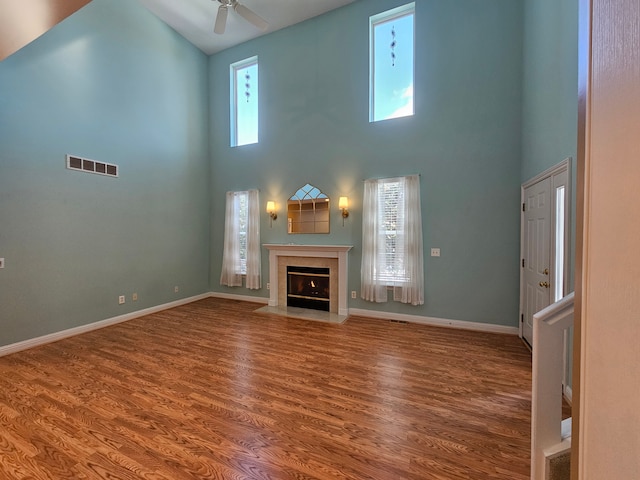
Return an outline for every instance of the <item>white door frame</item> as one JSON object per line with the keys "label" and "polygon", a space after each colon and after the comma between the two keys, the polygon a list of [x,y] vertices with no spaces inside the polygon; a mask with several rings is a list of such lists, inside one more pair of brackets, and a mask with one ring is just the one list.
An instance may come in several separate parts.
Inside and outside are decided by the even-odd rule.
{"label": "white door frame", "polygon": [[[552,178],[558,175],[566,172],[567,176],[567,180],[565,192],[565,211],[564,266],[563,291],[566,296],[568,292],[570,278],[569,271],[570,230],[571,221],[570,217],[571,207],[571,157],[568,157],[556,165],[544,171],[525,182],[521,186],[521,206],[525,201],[525,190],[529,187],[539,182],[548,178]],[[524,258],[524,216],[521,208],[520,257],[520,298],[519,319],[518,323],[519,327],[519,337],[523,339],[524,293],[523,289],[524,277],[524,268],[522,268],[522,261]],[[554,227],[550,229],[551,236],[550,265],[551,274],[549,278],[555,278],[555,261],[556,257],[555,240],[556,206],[556,202],[555,195],[551,194],[551,225]],[[555,186],[552,180],[551,185],[553,191],[555,191]]]}

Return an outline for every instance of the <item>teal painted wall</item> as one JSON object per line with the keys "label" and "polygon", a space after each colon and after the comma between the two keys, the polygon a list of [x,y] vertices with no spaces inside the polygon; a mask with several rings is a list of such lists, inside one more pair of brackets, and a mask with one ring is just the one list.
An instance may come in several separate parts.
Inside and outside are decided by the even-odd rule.
{"label": "teal painted wall", "polygon": [[[6,345],[209,291],[209,182],[207,57],[134,1],[126,0],[96,0],[0,64],[0,257],[6,258],[6,268],[0,271],[0,345]],[[119,165],[121,174],[117,179],[66,170],[64,156],[69,153]],[[127,295],[127,304],[118,306],[118,295]],[[140,294],[137,303],[130,300],[133,292]],[[180,286],[180,293],[174,293],[174,285]]]}
{"label": "teal painted wall", "polygon": [[[517,326],[519,287],[519,188],[521,171],[522,43],[523,4],[509,0],[438,0],[416,3],[415,116],[373,124],[368,122],[368,16],[405,3],[397,1],[366,0],[216,54],[209,59],[210,82],[212,179],[211,286],[213,291],[267,297],[268,255],[263,249],[263,290],[256,291],[219,286],[222,251],[225,190],[260,188],[262,205],[274,199],[279,206],[279,217],[270,229],[267,214],[262,214],[261,243],[351,244],[349,290],[360,290],[362,185],[365,178],[420,173],[425,247],[425,306],[413,307],[393,302],[378,304],[350,299],[350,307],[512,326]],[[257,145],[229,148],[229,64],[257,54],[260,65],[260,141]],[[330,235],[286,235],[285,201],[297,188],[310,181],[333,199]],[[336,204],[340,195],[349,195],[352,213],[343,226]],[[430,247],[441,247],[441,258],[428,257]]]}
{"label": "teal painted wall", "polygon": [[571,187],[571,222],[569,264],[569,291],[573,290],[574,283],[576,180],[578,90],[578,0],[524,0],[523,67],[522,162],[521,182],[525,182],[568,157],[572,158]]}
{"label": "teal painted wall", "polygon": [[[523,82],[522,183],[569,157],[572,157],[571,188],[571,222],[569,261],[569,292],[573,291],[575,282],[576,194],[577,116],[578,110],[578,0],[524,0],[523,69],[524,73]],[[568,337],[567,366],[566,377],[570,385],[572,376],[572,343],[573,332],[571,328]]]}
{"label": "teal painted wall", "polygon": [[[259,187],[263,206],[269,198],[278,202],[281,215],[272,228],[263,212],[262,243],[346,243],[354,245],[350,259],[350,290],[360,290],[362,179],[421,172],[425,247],[441,247],[442,258],[425,257],[426,303],[423,307],[350,301],[350,307],[516,326],[518,309],[519,183],[575,153],[576,2],[489,0],[480,4],[472,0],[417,2],[415,116],[374,124],[368,122],[368,16],[404,3],[398,1],[366,0],[214,55],[209,59],[135,2],[97,0],[0,64],[0,254],[8,265],[0,274],[0,346],[209,291],[268,297],[266,289],[255,291],[219,287],[225,191]],[[229,63],[258,54],[261,67],[261,142],[257,145],[229,148]],[[285,199],[307,181],[315,184],[334,199],[330,235],[287,236],[284,208]],[[122,177],[115,179],[65,170],[66,152],[120,165]],[[351,215],[343,228],[336,204],[338,195],[349,195]],[[263,254],[263,285],[269,273],[266,250]],[[117,306],[117,295],[127,295],[127,304]],[[131,303],[134,290],[141,299]]]}
{"label": "teal painted wall", "polygon": [[578,0],[524,0],[523,61],[522,170],[521,181],[525,181],[570,156],[575,160],[577,149],[577,130],[578,4]]}

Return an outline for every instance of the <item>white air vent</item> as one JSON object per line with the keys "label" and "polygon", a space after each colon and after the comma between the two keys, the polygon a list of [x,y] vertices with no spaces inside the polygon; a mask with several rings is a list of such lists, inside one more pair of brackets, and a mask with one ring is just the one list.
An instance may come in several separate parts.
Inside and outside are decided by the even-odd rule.
{"label": "white air vent", "polygon": [[76,170],[114,177],[118,177],[119,168],[117,165],[101,162],[76,156],[68,155],[66,157],[68,169]]}

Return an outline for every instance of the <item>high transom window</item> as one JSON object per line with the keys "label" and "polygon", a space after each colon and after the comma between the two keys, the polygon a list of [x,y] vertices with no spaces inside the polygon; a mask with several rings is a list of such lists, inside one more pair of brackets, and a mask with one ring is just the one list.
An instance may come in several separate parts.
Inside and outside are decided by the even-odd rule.
{"label": "high transom window", "polygon": [[255,56],[230,65],[231,103],[230,107],[231,117],[231,136],[230,143],[232,147],[258,143],[258,108],[259,104],[258,87],[258,58]]}
{"label": "high transom window", "polygon": [[378,14],[370,17],[370,123],[394,118],[409,116],[414,114],[414,29],[415,3],[410,3]]}

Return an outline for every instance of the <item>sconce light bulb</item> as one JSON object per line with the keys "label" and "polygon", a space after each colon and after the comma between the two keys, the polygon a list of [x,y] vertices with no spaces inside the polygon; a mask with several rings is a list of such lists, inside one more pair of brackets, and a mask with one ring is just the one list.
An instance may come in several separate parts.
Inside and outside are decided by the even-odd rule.
{"label": "sconce light bulb", "polygon": [[343,227],[344,225],[344,218],[348,218],[349,214],[348,207],[348,197],[344,196],[340,196],[342,197],[339,197],[338,206],[341,211],[343,220]]}
{"label": "sconce light bulb", "polygon": [[273,201],[268,201],[267,204],[266,209],[267,213],[271,214],[275,212],[275,202]]}
{"label": "sconce light bulb", "polygon": [[275,202],[273,201],[268,201],[267,203],[266,210],[270,217],[270,228],[272,225],[273,220],[277,219],[277,215],[275,207]]}

